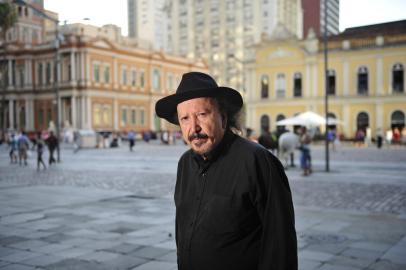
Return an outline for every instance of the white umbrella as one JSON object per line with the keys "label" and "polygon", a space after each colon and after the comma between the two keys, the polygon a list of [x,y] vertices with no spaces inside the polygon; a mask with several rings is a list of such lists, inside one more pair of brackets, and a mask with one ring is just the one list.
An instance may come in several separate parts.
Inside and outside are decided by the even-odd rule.
{"label": "white umbrella", "polygon": [[294,117],[281,120],[277,122],[277,126],[291,125],[312,126],[316,126],[320,125],[325,124],[325,118],[313,112],[309,111],[300,114]]}

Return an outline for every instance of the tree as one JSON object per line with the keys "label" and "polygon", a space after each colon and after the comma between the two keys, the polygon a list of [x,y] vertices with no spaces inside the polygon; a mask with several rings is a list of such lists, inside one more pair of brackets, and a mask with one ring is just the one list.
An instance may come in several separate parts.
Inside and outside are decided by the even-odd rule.
{"label": "tree", "polygon": [[15,8],[10,1],[5,1],[0,4],[0,39],[2,50],[2,61],[0,61],[0,80],[2,91],[1,114],[2,119],[0,119],[2,123],[2,137],[3,141],[5,140],[6,128],[7,130],[6,121],[7,117],[5,112],[6,102],[7,77],[8,72],[7,53],[7,33],[9,29],[13,27],[17,20],[17,14]]}

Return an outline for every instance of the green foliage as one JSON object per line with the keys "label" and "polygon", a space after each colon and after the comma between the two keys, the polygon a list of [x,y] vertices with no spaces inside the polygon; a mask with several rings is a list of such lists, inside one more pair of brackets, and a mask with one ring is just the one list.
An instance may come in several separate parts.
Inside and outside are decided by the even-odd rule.
{"label": "green foliage", "polygon": [[1,36],[4,38],[8,29],[12,27],[17,20],[17,15],[16,11],[14,7],[11,3],[7,2],[3,2],[1,3],[0,4],[0,26]]}

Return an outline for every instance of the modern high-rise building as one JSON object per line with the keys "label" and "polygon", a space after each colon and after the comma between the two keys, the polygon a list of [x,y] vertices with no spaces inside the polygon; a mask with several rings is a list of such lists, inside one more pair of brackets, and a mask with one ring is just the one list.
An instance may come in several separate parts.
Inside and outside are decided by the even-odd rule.
{"label": "modern high-rise building", "polygon": [[168,51],[175,54],[185,56],[193,59],[203,58],[207,61],[211,73],[220,84],[226,84],[243,91],[244,73],[244,64],[249,60],[253,60],[253,45],[259,42],[264,35],[271,37],[283,32],[289,36],[302,37],[302,15],[301,0],[263,0],[259,1],[245,0],[167,0],[165,9],[168,15]]}
{"label": "modern high-rise building", "polygon": [[[311,27],[317,36],[321,36],[324,32],[324,16],[325,12],[324,8],[324,4],[326,0],[302,0],[303,14],[303,34],[306,38]],[[339,33],[339,0],[327,0],[327,32],[329,35],[333,34],[335,35]]]}
{"label": "modern high-rise building", "polygon": [[152,44],[153,49],[160,50],[166,50],[167,32],[167,17],[164,8],[166,0],[128,0],[128,29],[129,37],[135,38],[148,41]]}

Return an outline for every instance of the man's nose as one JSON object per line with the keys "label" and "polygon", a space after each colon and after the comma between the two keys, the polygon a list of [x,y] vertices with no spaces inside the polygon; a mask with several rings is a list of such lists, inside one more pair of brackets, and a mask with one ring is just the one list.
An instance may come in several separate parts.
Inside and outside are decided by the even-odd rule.
{"label": "man's nose", "polygon": [[200,122],[196,116],[195,116],[193,117],[192,118],[192,125],[193,133],[199,133],[202,129],[200,125]]}

